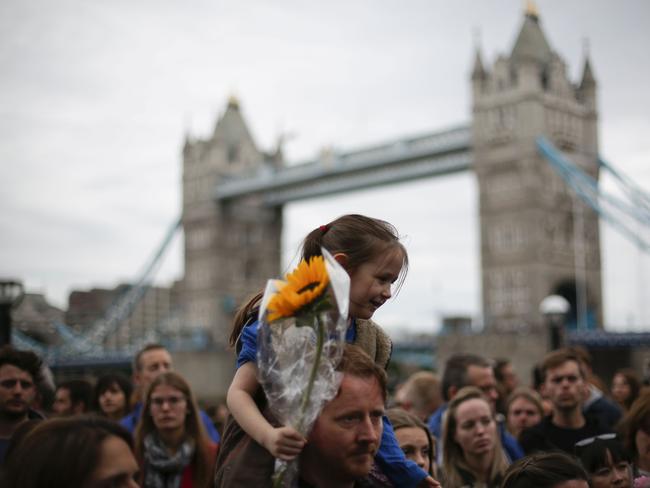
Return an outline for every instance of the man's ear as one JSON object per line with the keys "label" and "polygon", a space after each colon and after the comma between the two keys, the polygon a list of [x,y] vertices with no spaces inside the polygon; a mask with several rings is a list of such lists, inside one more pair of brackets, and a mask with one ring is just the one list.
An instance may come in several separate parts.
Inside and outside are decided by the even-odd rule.
{"label": "man's ear", "polygon": [[348,264],[348,258],[347,254],[343,253],[337,253],[333,256],[339,265],[340,265],[345,269],[347,270]]}

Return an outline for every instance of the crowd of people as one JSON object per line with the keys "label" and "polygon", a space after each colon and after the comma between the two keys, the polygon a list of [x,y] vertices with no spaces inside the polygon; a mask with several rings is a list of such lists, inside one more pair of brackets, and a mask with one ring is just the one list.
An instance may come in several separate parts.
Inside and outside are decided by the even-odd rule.
{"label": "crowd of people", "polygon": [[453,354],[441,368],[441,374],[419,370],[390,393],[386,371],[392,348],[390,338],[371,318],[403,279],[409,260],[393,226],[384,221],[349,214],[313,230],[303,242],[303,258],[307,261],[327,249],[350,276],[350,301],[346,345],[337,370],[341,381],[334,399],[326,402],[306,435],[274,418],[258,380],[256,356],[260,292],[243,305],[235,318],[230,339],[237,355],[237,369],[227,394],[227,405],[210,406],[210,415],[200,409],[190,383],[173,369],[172,354],[160,344],[149,344],[134,357],[131,378],[113,372],[90,382],[85,378],[62,381],[55,386],[50,372],[34,352],[0,347],[0,486],[32,488],[42,486],[187,488],[192,487],[271,487],[276,464],[297,460],[297,486],[302,488],[405,487],[491,488],[561,488],[650,487],[650,397],[633,369],[622,369],[614,375],[610,390],[593,372],[588,351],[577,347],[551,351],[534,370],[530,386],[521,384],[529,372],[516,371],[509,359],[492,359],[473,354]]}

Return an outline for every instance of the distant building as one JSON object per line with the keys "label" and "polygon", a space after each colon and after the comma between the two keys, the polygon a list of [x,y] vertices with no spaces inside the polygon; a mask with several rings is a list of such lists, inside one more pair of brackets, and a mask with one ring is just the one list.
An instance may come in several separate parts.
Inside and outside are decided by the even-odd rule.
{"label": "distant building", "polygon": [[25,293],[13,307],[11,314],[12,318],[12,325],[13,329],[37,341],[47,345],[59,345],[61,340],[53,325],[56,323],[63,323],[65,314],[64,311],[59,309],[48,303],[44,295],[36,293]]}
{"label": "distant building", "polygon": [[[108,348],[119,348],[129,343],[135,338],[143,337],[149,331],[156,329],[161,329],[171,334],[177,332],[183,325],[172,319],[178,316],[180,306],[180,299],[179,284],[177,283],[170,287],[151,286],[147,289],[143,297],[135,305],[131,313],[127,314],[127,318],[120,320],[116,332],[108,335],[105,339],[104,346]],[[82,334],[88,331],[100,321],[109,318],[107,314],[118,314],[123,305],[118,310],[118,306],[132,286],[126,284],[122,284],[112,289],[106,289],[94,288],[88,291],[75,290],[69,294],[68,309],[65,315],[65,322],[74,331]]]}

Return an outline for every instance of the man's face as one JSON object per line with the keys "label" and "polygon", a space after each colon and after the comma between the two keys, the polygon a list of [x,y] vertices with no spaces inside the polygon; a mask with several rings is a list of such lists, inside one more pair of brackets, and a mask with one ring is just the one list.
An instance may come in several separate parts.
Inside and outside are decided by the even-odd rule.
{"label": "man's face", "polygon": [[501,373],[503,378],[503,385],[506,389],[507,393],[511,393],[518,385],[518,378],[513,368],[512,364],[506,364],[502,369]]}
{"label": "man's face", "polygon": [[327,404],[316,421],[305,448],[301,456],[301,465],[304,469],[301,475],[308,482],[317,480],[321,482],[323,477],[346,483],[352,482],[367,475],[372,467],[375,455],[379,447],[383,427],[382,418],[384,411],[384,400],[377,378],[362,378],[346,374],[343,378],[338,396]]}
{"label": "man's face", "polygon": [[0,414],[6,417],[20,418],[25,417],[36,396],[36,390],[31,373],[10,364],[5,364],[0,367]]}
{"label": "man's face", "polygon": [[566,411],[571,411],[576,409],[580,409],[584,391],[584,382],[577,362],[570,360],[555,368],[546,370],[545,387],[545,393],[553,404],[555,410]]}
{"label": "man's face", "polygon": [[171,356],[167,350],[163,349],[153,349],[143,353],[140,358],[140,369],[135,376],[136,383],[141,387],[143,391],[147,388],[156,377],[162,373],[170,371],[172,368],[172,361]]}
{"label": "man's face", "polygon": [[498,398],[498,394],[496,386],[496,381],[491,367],[483,367],[474,365],[470,365],[467,370],[467,376],[469,385],[474,386],[480,389],[488,399],[493,413],[496,411],[496,403]]}
{"label": "man's face", "polygon": [[57,416],[69,416],[73,414],[72,402],[70,396],[70,392],[68,388],[62,387],[56,390],[54,402],[52,408],[53,413]]}

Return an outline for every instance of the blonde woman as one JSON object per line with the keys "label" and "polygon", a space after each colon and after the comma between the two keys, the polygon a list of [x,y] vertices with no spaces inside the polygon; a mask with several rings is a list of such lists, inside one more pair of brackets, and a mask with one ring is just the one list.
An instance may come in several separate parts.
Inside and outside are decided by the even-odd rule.
{"label": "blonde woman", "polygon": [[141,483],[143,487],[168,488],[200,488],[210,486],[217,448],[216,444],[210,441],[200,418],[198,408],[188,384],[179,374],[168,372],[160,375],[152,382],[146,394],[142,415],[135,432],[135,451],[141,466]]}
{"label": "blonde woman", "polygon": [[463,387],[451,401],[443,422],[442,438],[443,450],[442,479],[444,488],[498,488],[508,465],[501,445],[496,422],[489,401],[477,387]]}

